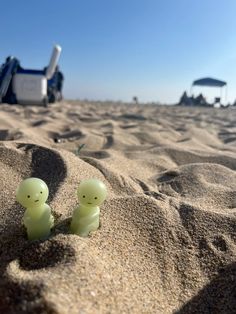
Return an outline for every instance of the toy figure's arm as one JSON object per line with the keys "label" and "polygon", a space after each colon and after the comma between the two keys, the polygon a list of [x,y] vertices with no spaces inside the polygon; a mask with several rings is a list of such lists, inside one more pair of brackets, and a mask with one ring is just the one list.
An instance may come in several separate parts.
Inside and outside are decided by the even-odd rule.
{"label": "toy figure's arm", "polygon": [[45,219],[48,219],[50,222],[51,227],[53,227],[54,223],[54,218],[51,212],[51,209],[49,205],[47,204],[45,204],[45,208],[46,216],[47,218]]}
{"label": "toy figure's arm", "polygon": [[72,220],[73,224],[74,224],[78,225],[80,221],[81,217],[80,219],[79,212],[79,206],[75,208],[72,215]]}
{"label": "toy figure's arm", "polygon": [[81,216],[79,217],[78,215],[77,221],[78,225],[83,226],[83,225],[86,226],[90,226],[88,225],[93,224],[95,219],[99,216],[100,210],[98,207],[97,210],[95,212],[85,216]]}
{"label": "toy figure's arm", "polygon": [[27,213],[27,210],[24,214],[24,215],[22,220],[25,227],[27,227],[30,223],[31,220]]}

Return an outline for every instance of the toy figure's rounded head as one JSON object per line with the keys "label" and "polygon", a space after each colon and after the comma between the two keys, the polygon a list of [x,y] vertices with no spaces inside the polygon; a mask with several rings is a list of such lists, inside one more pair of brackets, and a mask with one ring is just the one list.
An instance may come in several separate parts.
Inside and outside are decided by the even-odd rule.
{"label": "toy figure's rounded head", "polygon": [[105,201],[107,194],[107,190],[105,185],[102,181],[95,179],[89,179],[87,180],[83,180],[80,184],[78,188],[77,193],[79,200],[81,204],[87,207],[92,207],[99,206]]}
{"label": "toy figure's rounded head", "polygon": [[46,184],[43,180],[36,178],[28,178],[21,182],[16,192],[16,198],[19,203],[26,208],[31,208],[40,206],[44,204],[48,198],[49,192],[48,188]]}

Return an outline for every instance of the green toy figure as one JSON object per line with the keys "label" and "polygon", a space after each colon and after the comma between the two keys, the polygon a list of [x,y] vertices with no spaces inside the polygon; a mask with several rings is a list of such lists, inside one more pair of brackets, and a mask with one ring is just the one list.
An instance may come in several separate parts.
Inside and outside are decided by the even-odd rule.
{"label": "green toy figure", "polygon": [[46,203],[48,198],[49,192],[48,188],[46,184],[43,180],[36,178],[28,178],[21,182],[17,190],[16,195],[17,200],[22,206],[26,208],[23,219],[24,226],[26,227],[28,238],[30,240],[38,240],[47,238],[50,234],[51,229],[54,223],[54,219],[51,213],[51,208]]}
{"label": "green toy figure", "polygon": [[71,232],[78,235],[82,237],[87,237],[91,231],[96,231],[99,227],[99,218],[100,210],[99,206],[105,201],[107,194],[107,190],[105,185],[102,181],[95,179],[89,179],[81,182],[78,188],[77,193],[80,204],[73,212],[72,221],[70,227]]}

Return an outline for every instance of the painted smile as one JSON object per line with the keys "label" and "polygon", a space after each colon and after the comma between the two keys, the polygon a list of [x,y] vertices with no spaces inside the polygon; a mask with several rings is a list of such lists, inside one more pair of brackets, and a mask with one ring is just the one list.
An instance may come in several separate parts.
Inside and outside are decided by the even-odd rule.
{"label": "painted smile", "polygon": [[35,202],[38,202],[40,200],[35,200]]}

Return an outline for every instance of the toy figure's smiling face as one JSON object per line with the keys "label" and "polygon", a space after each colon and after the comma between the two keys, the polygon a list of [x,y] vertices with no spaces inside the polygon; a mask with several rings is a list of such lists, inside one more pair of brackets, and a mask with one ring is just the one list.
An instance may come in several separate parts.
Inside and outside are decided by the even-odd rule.
{"label": "toy figure's smiling face", "polygon": [[16,198],[19,203],[26,208],[32,208],[40,206],[44,204],[47,200],[49,192],[46,184],[43,180],[36,178],[29,178],[20,183],[16,193]]}
{"label": "toy figure's smiling face", "polygon": [[79,200],[81,204],[87,207],[92,207],[99,206],[103,203],[106,198],[107,194],[106,186],[105,185],[102,181],[95,179],[88,179],[90,180],[85,180],[81,182],[78,188],[77,192]]}

